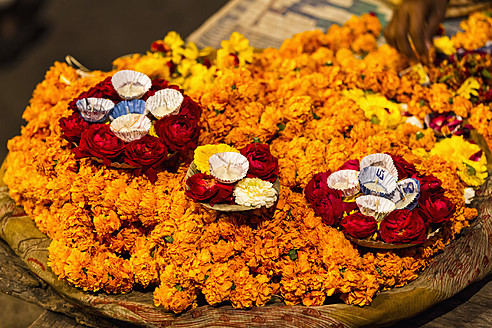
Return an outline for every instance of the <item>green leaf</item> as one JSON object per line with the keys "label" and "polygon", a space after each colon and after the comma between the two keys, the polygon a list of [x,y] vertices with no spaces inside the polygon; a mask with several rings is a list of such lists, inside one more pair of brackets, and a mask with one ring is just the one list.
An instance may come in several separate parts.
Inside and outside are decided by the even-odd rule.
{"label": "green leaf", "polygon": [[173,243],[174,240],[173,239],[172,235],[167,235],[169,236],[165,236],[164,239],[166,243]]}
{"label": "green leaf", "polygon": [[313,118],[316,120],[318,120],[322,118],[319,116],[314,112],[312,112]]}
{"label": "green leaf", "polygon": [[174,287],[179,291],[182,292],[183,290],[182,286],[180,284],[176,284]]}
{"label": "green leaf", "polygon": [[237,88],[237,86],[235,84],[231,86],[232,91],[233,90],[236,90]]}
{"label": "green leaf", "polygon": [[323,65],[328,66],[333,66],[333,65],[332,61],[328,61]]}
{"label": "green leaf", "polygon": [[261,144],[261,142],[259,138],[258,137],[254,137],[253,140],[253,142],[256,144],[254,145],[258,144]]}
{"label": "green leaf", "polygon": [[472,176],[476,175],[476,169],[464,162],[462,163],[466,166],[467,172],[467,174]]}
{"label": "green leaf", "polygon": [[278,123],[277,125],[278,129],[278,132],[283,131],[286,127],[287,126],[283,123]]}
{"label": "green leaf", "polygon": [[488,79],[492,79],[492,75],[491,74],[487,69],[483,69],[482,72],[482,76]]}
{"label": "green leaf", "polygon": [[376,266],[375,268],[379,275],[383,274],[382,273],[382,271],[380,267]]}
{"label": "green leaf", "polygon": [[294,261],[298,259],[298,255],[297,250],[293,249],[291,249],[288,254],[291,260]]}
{"label": "green leaf", "polygon": [[418,103],[421,107],[425,106],[426,103],[425,100],[421,99],[418,101]]}
{"label": "green leaf", "polygon": [[416,140],[418,140],[422,139],[425,135],[420,131],[419,130],[416,134]]}
{"label": "green leaf", "polygon": [[453,74],[450,74],[443,76],[437,80],[441,83],[445,83],[448,80],[453,77]]}
{"label": "green leaf", "polygon": [[377,116],[373,115],[370,120],[371,123],[377,125],[379,125],[380,122]]}
{"label": "green leaf", "polygon": [[234,283],[234,281],[231,287],[231,291],[234,291],[236,289],[236,285]]}

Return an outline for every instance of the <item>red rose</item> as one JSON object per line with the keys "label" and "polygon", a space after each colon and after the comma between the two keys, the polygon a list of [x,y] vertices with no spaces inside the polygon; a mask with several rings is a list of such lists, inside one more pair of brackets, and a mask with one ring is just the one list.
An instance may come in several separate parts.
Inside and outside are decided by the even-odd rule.
{"label": "red rose", "polygon": [[412,177],[416,175],[417,171],[414,165],[413,164],[408,162],[400,156],[397,156],[389,154],[390,155],[397,170],[398,174],[398,180],[400,180]]}
{"label": "red rose", "polygon": [[270,152],[269,145],[265,144],[258,144],[252,143],[240,150],[240,153],[245,156],[248,160],[249,164],[248,177],[257,177],[263,180],[271,182],[275,182],[278,176],[279,172],[278,160]]}
{"label": "red rose", "polygon": [[339,192],[335,190],[331,190],[323,196],[315,199],[313,203],[311,204],[314,210],[316,215],[320,216],[325,224],[332,226],[337,226],[344,212],[345,204],[342,200]]}
{"label": "red rose", "polygon": [[186,117],[179,115],[172,115],[163,118],[157,121],[154,126],[158,135],[171,151],[185,151],[189,149],[195,149],[199,138],[200,128],[197,124],[197,121],[188,119]]}
{"label": "red rose", "polygon": [[426,226],[422,218],[417,211],[411,211],[405,209],[401,210],[396,210],[392,212],[381,221],[379,231],[379,236],[384,242],[396,244],[415,243],[422,243],[427,239],[426,234]]}
{"label": "red rose", "polygon": [[358,212],[353,214],[346,216],[340,221],[340,225],[342,228],[343,232],[355,238],[363,239],[368,237],[374,233],[378,228],[376,219],[373,217],[364,215]]}
{"label": "red rose", "polygon": [[110,130],[110,126],[105,124],[93,124],[86,130],[82,134],[79,146],[73,149],[73,151],[77,158],[90,157],[95,157],[103,160],[103,163],[108,166],[110,165],[112,160],[116,160],[119,155],[123,153],[126,144],[120,139]]}
{"label": "red rose", "polygon": [[187,195],[197,202],[208,202],[212,206],[217,203],[233,203],[233,194],[234,184],[223,184],[215,180],[212,176],[203,173],[199,173],[190,177],[186,180],[186,184],[189,189],[185,191]]}
{"label": "red rose", "polygon": [[325,196],[328,191],[327,179],[331,174],[331,172],[321,172],[323,173],[318,173],[313,176],[306,186],[304,190],[305,197],[307,201],[311,204],[313,204],[317,198]]}
{"label": "red rose", "polygon": [[419,204],[424,204],[425,200],[435,194],[444,194],[444,189],[441,187],[442,183],[439,179],[436,178],[432,175],[419,175],[414,176],[419,181],[420,185],[420,196],[418,200]]}
{"label": "red rose", "polygon": [[426,222],[431,223],[441,223],[450,219],[453,215],[457,206],[449,200],[450,199],[441,194],[434,194],[422,201],[422,202],[418,208],[419,213]]}
{"label": "red rose", "polygon": [[343,165],[338,168],[337,171],[342,170],[354,170],[359,171],[360,169],[360,164],[359,160],[355,159],[351,159],[351,160],[346,161]]}
{"label": "red rose", "polygon": [[139,139],[126,144],[125,149],[125,163],[137,167],[141,166],[146,167],[156,166],[166,160],[168,154],[166,145],[159,140],[161,139],[148,135],[147,135]]}
{"label": "red rose", "polygon": [[82,134],[85,130],[89,128],[90,124],[88,122],[84,121],[79,112],[74,112],[73,114],[67,117],[63,117],[59,120],[59,124],[61,128],[62,133],[62,137],[68,141],[74,143],[79,143]]}
{"label": "red rose", "polygon": [[170,85],[168,81],[163,79],[153,79],[152,82],[150,89],[143,95],[141,99],[143,100],[147,100],[148,98],[152,96],[158,91],[169,88],[177,90],[181,92],[179,86],[175,85]]}
{"label": "red rose", "polygon": [[156,40],[158,41],[154,41],[151,45],[151,51],[157,52],[161,52],[165,53],[171,50],[171,48],[162,40]]}
{"label": "red rose", "polygon": [[179,114],[180,116],[184,116],[189,119],[198,121],[199,120],[202,113],[202,108],[194,101],[188,96],[185,95],[183,100]]}
{"label": "red rose", "polygon": [[76,102],[80,99],[92,97],[99,98],[103,98],[111,100],[116,103],[122,100],[114,88],[111,81],[112,76],[107,78],[93,87],[86,91],[81,93],[78,97],[71,100],[68,106],[70,108],[75,112],[79,111],[77,110]]}

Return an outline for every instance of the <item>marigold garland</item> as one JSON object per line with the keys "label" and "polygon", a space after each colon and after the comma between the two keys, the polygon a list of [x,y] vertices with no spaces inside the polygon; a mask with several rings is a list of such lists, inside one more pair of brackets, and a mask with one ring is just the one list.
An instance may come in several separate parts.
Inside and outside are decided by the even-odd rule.
{"label": "marigold garland", "polygon": [[[184,194],[184,177],[192,156],[175,170],[158,172],[155,183],[124,170],[111,169],[87,159],[76,160],[60,130],[58,119],[71,115],[68,102],[114,73],[95,71],[83,77],[66,64],[55,63],[35,90],[23,117],[27,122],[21,135],[10,140],[5,179],[11,196],[52,240],[49,250],[49,264],[59,278],[87,291],[128,292],[137,286],[154,288],[154,304],[176,313],[198,306],[200,293],[211,306],[228,300],[236,308],[266,305],[276,294],[287,304],[322,305],[327,297],[337,294],[348,304],[368,305],[378,291],[404,285],[417,277],[419,272],[477,215],[476,210],[464,206],[463,191],[466,185],[458,174],[460,166],[434,153],[436,138],[432,131],[396,121],[369,120],[385,114],[371,107],[367,109],[342,91],[359,89],[367,93],[376,93],[395,103],[407,103],[405,115],[414,116],[422,122],[426,114],[452,112],[466,119],[492,145],[489,90],[481,90],[478,103],[455,94],[461,83],[447,84],[428,69],[432,84],[428,87],[418,84],[418,77],[398,74],[408,63],[388,46],[375,46],[382,26],[374,15],[363,15],[349,20],[343,27],[333,26],[326,34],[319,31],[301,33],[284,42],[280,49],[266,49],[256,55],[243,37],[235,35],[218,50],[198,50],[193,43],[186,44],[175,32],[156,42],[147,54],[119,58],[113,63],[117,69],[133,69],[180,86],[204,108],[201,120],[202,129],[199,144],[225,143],[240,149],[255,139],[270,144],[271,153],[278,159],[282,187],[273,217],[265,220],[264,213],[220,213],[205,209]],[[446,196],[456,207],[455,215],[441,231],[422,246],[399,251],[361,251],[349,242],[340,231],[324,224],[304,198],[302,190],[314,174],[335,170],[348,160],[379,152],[403,156],[421,172],[431,174],[441,180]],[[482,66],[490,67],[490,54],[475,58]],[[481,26],[473,15],[467,24]]]}

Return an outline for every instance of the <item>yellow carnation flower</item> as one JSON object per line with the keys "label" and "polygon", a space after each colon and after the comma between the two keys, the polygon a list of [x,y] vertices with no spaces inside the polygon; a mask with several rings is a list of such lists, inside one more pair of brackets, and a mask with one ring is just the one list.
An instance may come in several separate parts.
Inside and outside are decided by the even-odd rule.
{"label": "yellow carnation flower", "polygon": [[434,46],[440,50],[440,51],[449,56],[455,53],[456,53],[456,48],[455,48],[453,43],[448,36],[442,36],[444,37],[437,38],[433,40]]}
{"label": "yellow carnation flower", "polygon": [[478,96],[478,89],[480,88],[480,84],[478,82],[474,77],[468,77],[463,83],[457,91],[457,95],[464,97],[462,98],[470,99],[471,96]]}
{"label": "yellow carnation flower", "polygon": [[226,144],[218,144],[216,145],[205,145],[197,147],[194,152],[194,162],[198,170],[203,173],[210,174],[210,166],[208,161],[211,156],[217,153],[226,152],[235,152],[239,153],[239,150]]}
{"label": "yellow carnation flower", "polygon": [[487,178],[486,159],[485,155],[482,155],[479,160],[475,161],[470,159],[473,155],[481,151],[480,147],[467,141],[461,136],[453,136],[450,138],[446,138],[437,143],[430,152],[431,155],[438,155],[444,158],[448,161],[455,163],[458,169],[458,174],[464,183],[470,186],[478,186],[484,183],[486,176]]}

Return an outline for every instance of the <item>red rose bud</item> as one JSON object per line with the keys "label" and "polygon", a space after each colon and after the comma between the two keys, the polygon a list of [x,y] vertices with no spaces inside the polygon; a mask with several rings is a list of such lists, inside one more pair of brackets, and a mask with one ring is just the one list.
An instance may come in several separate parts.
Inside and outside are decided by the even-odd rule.
{"label": "red rose bud", "polygon": [[82,134],[85,130],[89,128],[90,124],[83,120],[79,112],[78,111],[67,117],[64,117],[59,120],[59,124],[61,128],[62,133],[62,137],[68,141],[74,143],[79,143]]}
{"label": "red rose bud", "polygon": [[88,98],[92,97],[99,98],[103,98],[111,100],[116,103],[122,100],[114,88],[111,81],[112,77],[107,77],[106,79],[97,84],[93,87],[86,91],[81,93],[78,97],[70,101],[68,107],[75,112],[79,111],[78,110],[76,104],[77,101],[84,98]]}
{"label": "red rose bud", "polygon": [[426,226],[423,220],[417,212],[418,211],[411,211],[404,209],[402,210],[396,210],[392,212],[381,221],[379,231],[379,236],[384,242],[396,244],[415,243],[422,243],[427,239],[426,234]]}
{"label": "red rose bud", "polygon": [[421,204],[429,197],[435,194],[444,194],[444,189],[441,187],[442,183],[441,181],[432,175],[419,175],[414,176],[419,181],[420,185],[420,191],[419,204]]}
{"label": "red rose bud", "polygon": [[408,162],[400,156],[393,155],[389,154],[390,155],[397,170],[398,174],[398,180],[409,178],[416,175],[417,171],[414,165]]}
{"label": "red rose bud", "polygon": [[197,202],[209,202],[211,206],[217,203],[233,203],[233,194],[234,184],[223,184],[215,180],[212,176],[203,173],[199,173],[189,177],[186,181],[186,185],[190,188],[186,191],[186,195],[190,197]]}
{"label": "red rose bud", "polygon": [[344,212],[344,207],[346,203],[343,202],[340,195],[338,191],[332,190],[332,192],[325,193],[325,197],[320,197],[315,199],[315,201],[311,204],[314,210],[316,215],[320,216],[325,224],[332,226],[337,226]]}
{"label": "red rose bud", "polygon": [[168,152],[165,144],[160,141],[160,139],[149,135],[147,135],[142,138],[131,142],[125,145],[125,163],[137,167],[155,167],[167,159]]}
{"label": "red rose bud", "polygon": [[315,201],[317,199],[325,196],[328,191],[327,179],[332,172],[323,172],[314,175],[305,187],[304,192],[306,200],[312,205]]}
{"label": "red rose bud", "polygon": [[419,213],[426,222],[431,223],[441,223],[450,219],[453,215],[456,209],[456,205],[449,200],[450,199],[441,194],[434,194],[429,197],[422,202],[418,208]]}
{"label": "red rose bud", "polygon": [[168,81],[163,79],[154,79],[153,81],[152,79],[152,84],[149,90],[143,95],[141,99],[146,101],[149,97],[153,96],[156,92],[167,88],[175,89],[176,90],[181,91],[179,87],[175,85],[170,85]]}
{"label": "red rose bud", "polygon": [[165,53],[171,50],[171,48],[162,40],[156,40],[158,41],[154,41],[151,45],[151,51],[157,52],[161,52]]}
{"label": "red rose bud", "polygon": [[103,163],[108,166],[110,165],[112,160],[114,160],[123,153],[125,147],[125,143],[110,131],[110,126],[105,124],[93,124],[86,130],[82,134],[79,146],[72,150],[77,158],[88,157],[95,157],[103,160]]}
{"label": "red rose bud", "polygon": [[471,155],[469,159],[473,161],[480,161],[481,158],[483,153],[481,149],[480,151],[477,152],[472,155]]}
{"label": "red rose bud", "polygon": [[355,159],[351,159],[351,160],[346,161],[343,165],[338,168],[337,171],[342,170],[354,170],[359,171],[360,169],[360,165],[359,160]]}
{"label": "red rose bud", "polygon": [[271,182],[275,182],[278,176],[279,172],[278,160],[270,152],[269,145],[265,144],[258,144],[252,143],[240,150],[240,153],[245,156],[248,160],[249,164],[248,177],[257,177],[263,180]]}
{"label": "red rose bud", "polygon": [[373,217],[367,216],[358,212],[353,214],[346,216],[340,221],[340,225],[342,228],[343,232],[355,238],[364,239],[372,235],[377,229],[377,220]]}
{"label": "red rose bud", "polygon": [[188,96],[185,95],[181,107],[179,114],[181,116],[183,116],[191,120],[199,121],[197,120],[199,120],[202,113],[202,108],[194,101]]}
{"label": "red rose bud", "polygon": [[163,118],[157,121],[154,126],[157,134],[171,151],[184,151],[196,148],[200,131],[200,127],[197,125],[197,121],[188,119],[186,117],[179,115],[172,115]]}

